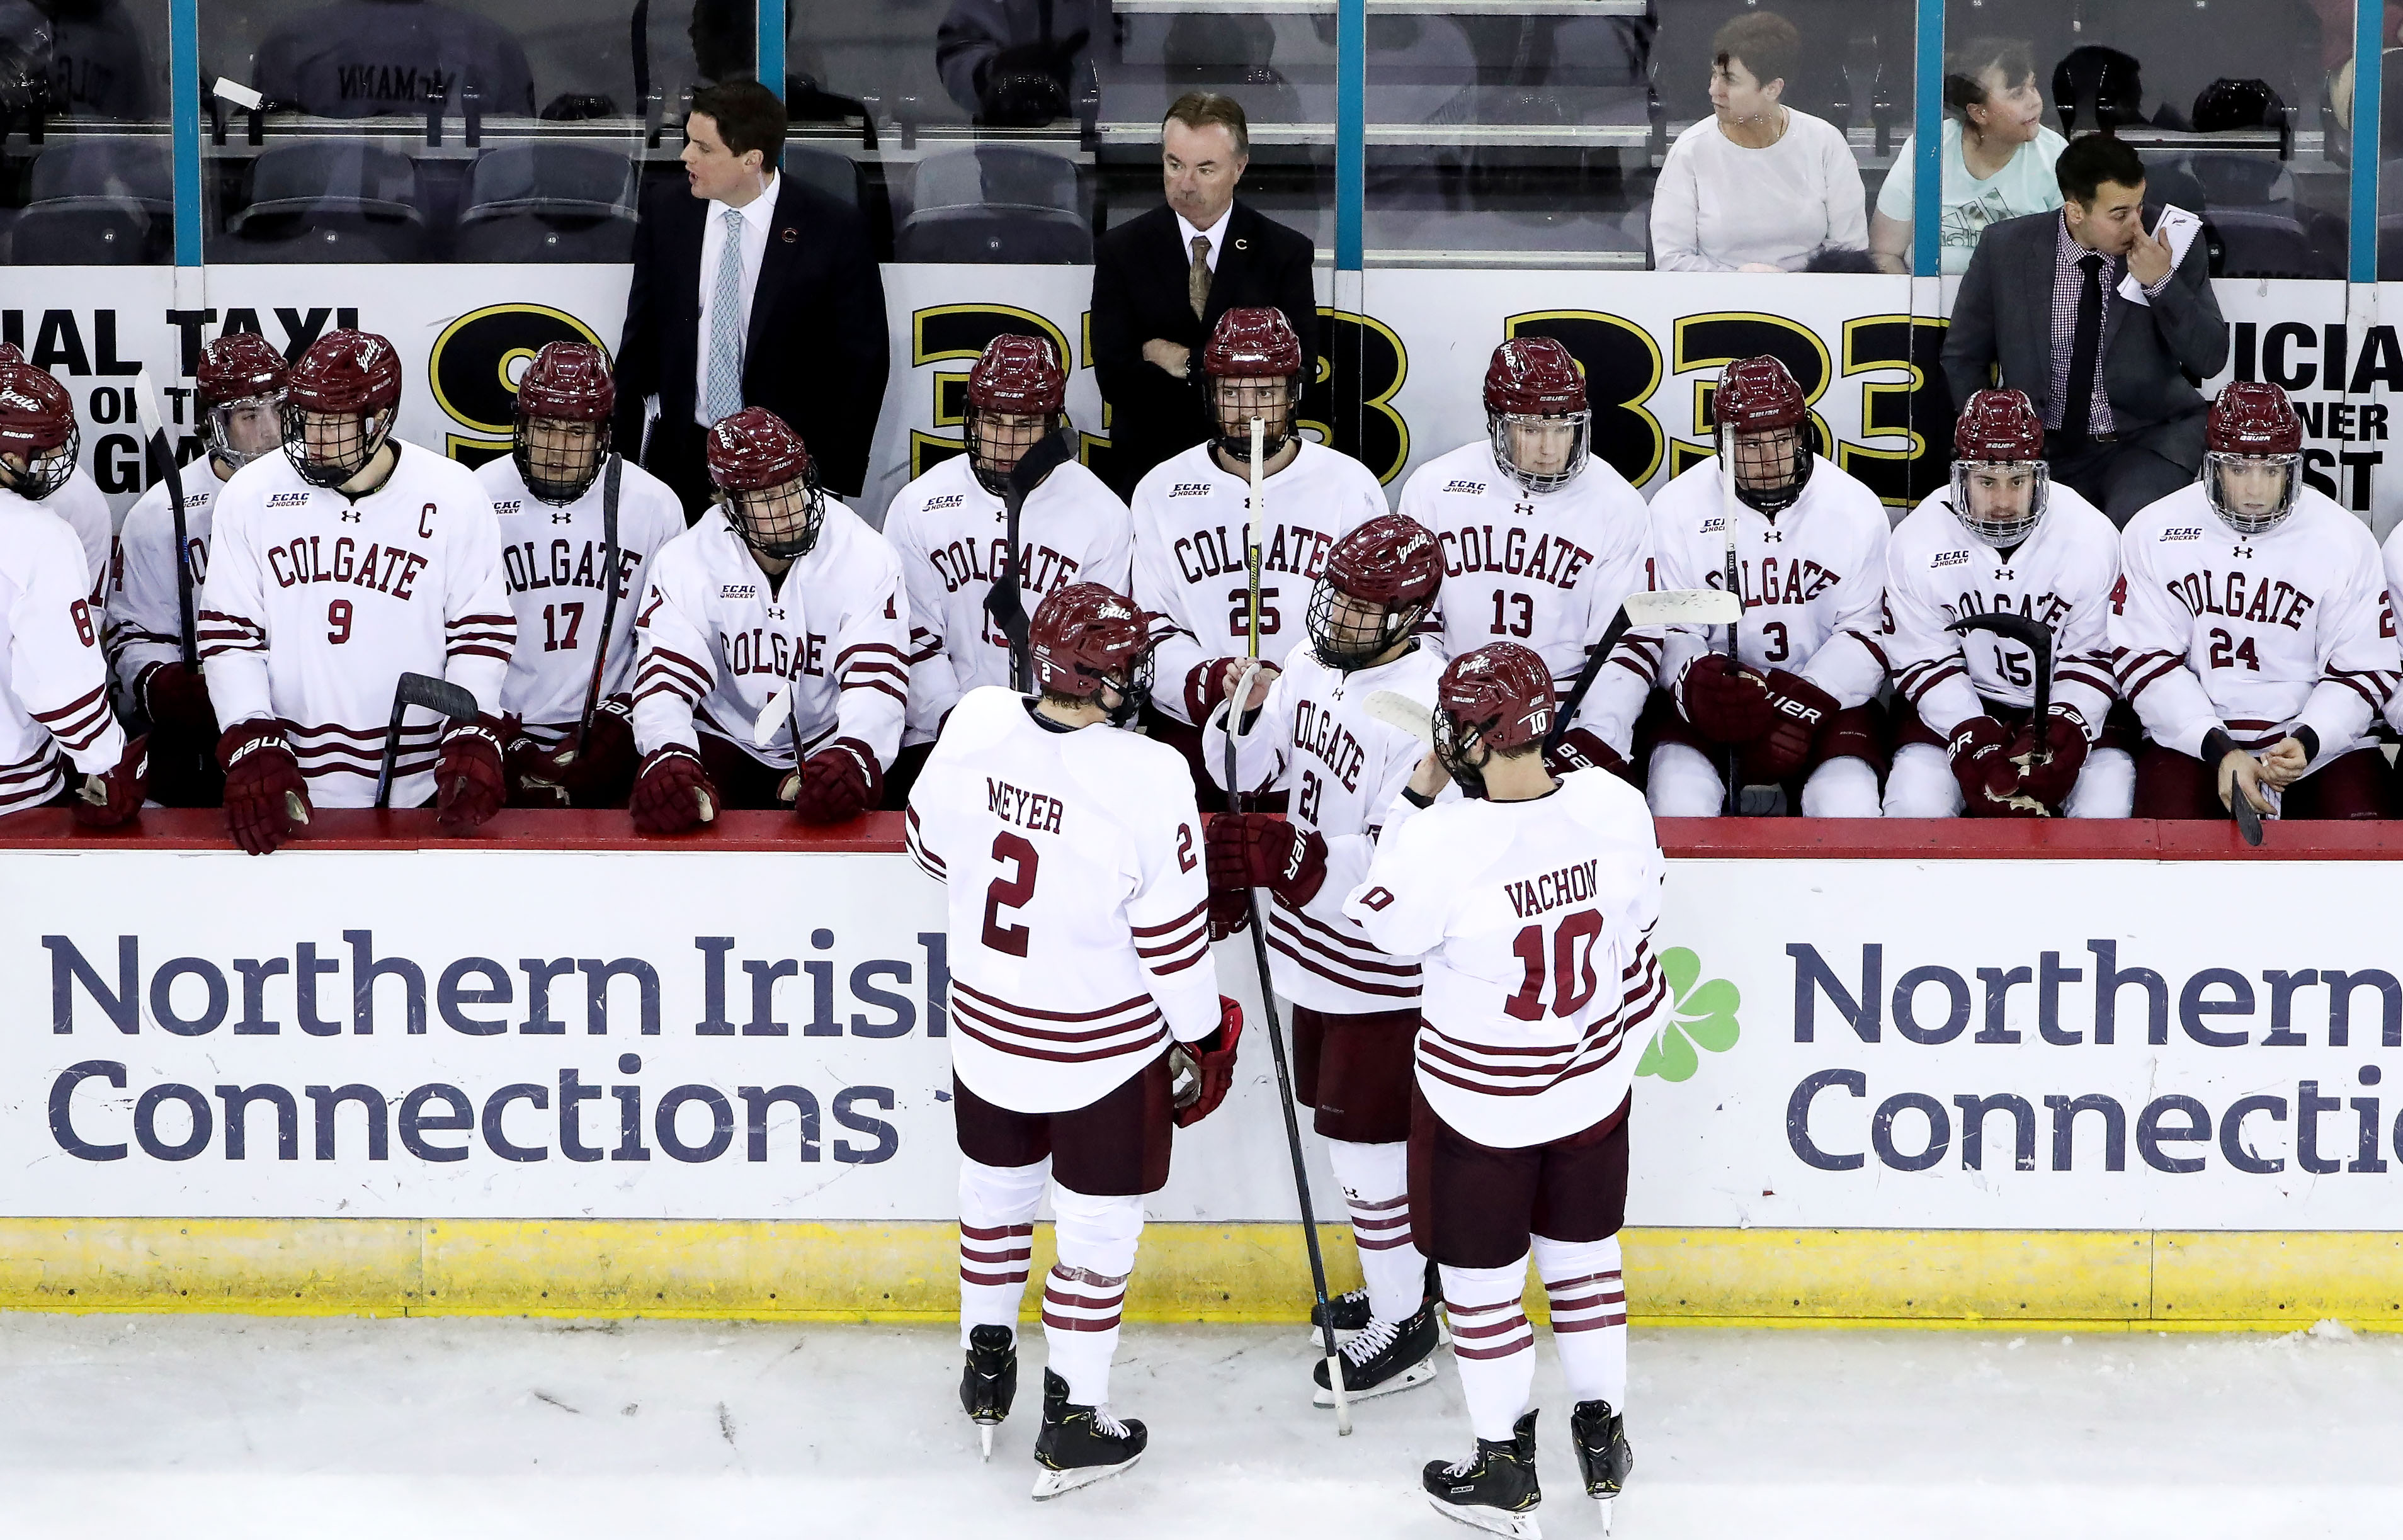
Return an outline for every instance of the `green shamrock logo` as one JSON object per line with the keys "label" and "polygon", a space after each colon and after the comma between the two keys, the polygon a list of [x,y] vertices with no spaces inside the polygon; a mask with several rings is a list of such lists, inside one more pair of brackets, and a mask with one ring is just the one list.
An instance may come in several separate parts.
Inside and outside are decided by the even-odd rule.
{"label": "green shamrock logo", "polygon": [[1655,1076],[1679,1083],[1691,1077],[1700,1066],[1696,1047],[1714,1053],[1725,1052],[1737,1042],[1741,1030],[1735,1014],[1741,1004],[1740,991],[1730,980],[1713,979],[1695,987],[1702,969],[1696,953],[1685,948],[1670,948],[1660,954],[1660,965],[1674,1004],[1674,1019],[1665,1022],[1646,1047],[1634,1075]]}

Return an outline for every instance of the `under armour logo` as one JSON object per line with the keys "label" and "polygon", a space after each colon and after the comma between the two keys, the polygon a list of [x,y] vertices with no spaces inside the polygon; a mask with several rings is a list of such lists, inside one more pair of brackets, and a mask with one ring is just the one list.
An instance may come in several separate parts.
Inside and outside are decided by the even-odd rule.
{"label": "under armour logo", "polygon": [[2015,581],[2015,571],[2007,567],[1998,565],[1994,573],[1994,581]]}
{"label": "under armour logo", "polygon": [[2254,558],[2255,552],[2254,548],[2248,543],[2239,543],[2232,548],[2231,554],[2234,558],[2242,560],[2249,560]]}
{"label": "under armour logo", "polygon": [[1782,531],[1772,527],[1763,530],[1761,537],[1763,544],[1782,544]]}
{"label": "under armour logo", "polygon": [[340,510],[339,517],[341,522],[357,523],[361,521],[362,516],[360,510],[354,507]]}
{"label": "under armour logo", "polygon": [[1513,516],[1521,519],[1532,518],[1536,511],[1534,504],[1525,502],[1514,503],[1513,509]]}
{"label": "under armour logo", "polygon": [[781,606],[771,605],[768,608],[769,617],[773,620],[780,621],[784,620],[785,617],[785,612]]}
{"label": "under armour logo", "polygon": [[550,515],[550,521],[554,524],[565,524],[573,522],[573,513],[567,510],[562,509],[553,511]]}

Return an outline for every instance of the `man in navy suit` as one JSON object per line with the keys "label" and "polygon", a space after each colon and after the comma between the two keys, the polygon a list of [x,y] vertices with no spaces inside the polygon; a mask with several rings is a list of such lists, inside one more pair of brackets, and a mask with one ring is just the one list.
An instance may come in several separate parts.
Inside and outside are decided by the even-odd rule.
{"label": "man in navy suit", "polygon": [[768,408],[793,426],[811,450],[828,490],[850,498],[862,491],[889,365],[885,301],[867,228],[856,209],[776,173],[788,120],[783,104],[762,85],[743,79],[697,91],[686,126],[687,185],[649,189],[637,233],[626,324],[618,359],[617,444],[630,454],[642,445],[646,413],[655,404],[658,419],[641,463],[677,492],[690,520],[708,506],[713,496],[703,459],[704,436],[713,423],[749,405]]}
{"label": "man in navy suit", "polygon": [[1270,306],[1283,312],[1299,335],[1309,379],[1320,352],[1311,238],[1268,218],[1233,197],[1248,160],[1247,123],[1243,107],[1229,97],[1194,90],[1171,105],[1161,126],[1165,204],[1107,232],[1099,243],[1091,303],[1092,360],[1102,394],[1111,409],[1106,479],[1124,499],[1151,467],[1214,433],[1200,391],[1199,353],[1225,311]]}

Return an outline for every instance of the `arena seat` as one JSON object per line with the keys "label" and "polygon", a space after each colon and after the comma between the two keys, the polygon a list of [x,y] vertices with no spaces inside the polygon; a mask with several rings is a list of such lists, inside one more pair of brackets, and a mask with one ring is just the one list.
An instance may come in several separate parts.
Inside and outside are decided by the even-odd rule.
{"label": "arena seat", "polygon": [[432,256],[430,235],[415,169],[407,156],[365,140],[313,139],[274,146],[263,151],[250,168],[248,200],[225,221],[229,239],[214,244],[212,259],[245,263],[309,262],[313,263],[417,261]]}
{"label": "arena seat", "polygon": [[451,251],[457,260],[496,262],[622,262],[630,260],[636,216],[634,164],[627,155],[596,144],[539,143],[502,146],[486,152],[474,163]]}
{"label": "arena seat", "polygon": [[821,148],[787,144],[784,150],[780,173],[818,190],[856,210],[864,205],[862,176],[858,162],[847,155]]}
{"label": "arena seat", "polygon": [[163,137],[54,137],[35,160],[28,178],[28,203],[8,227],[6,249],[12,264],[80,266],[160,264],[173,261],[173,188],[169,142]]}
{"label": "arena seat", "polygon": [[910,210],[896,229],[896,255],[899,262],[1082,264],[1093,259],[1090,205],[1076,164],[1061,156],[1013,146],[983,145],[931,155],[918,163],[912,181]]}

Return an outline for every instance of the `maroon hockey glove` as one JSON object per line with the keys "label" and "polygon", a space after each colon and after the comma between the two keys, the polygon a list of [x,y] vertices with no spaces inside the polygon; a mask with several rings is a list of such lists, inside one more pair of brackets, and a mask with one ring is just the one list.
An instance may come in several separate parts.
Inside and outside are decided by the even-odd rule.
{"label": "maroon hockey glove", "polygon": [[1720,743],[1746,742],[1766,734],[1775,724],[1775,717],[1759,675],[1715,652],[1696,658],[1685,673],[1679,702],[1688,722],[1705,738]]}
{"label": "maroon hockey glove", "polygon": [[1235,891],[1266,886],[1289,904],[1299,908],[1315,896],[1326,881],[1327,851],[1325,839],[1316,831],[1305,830],[1282,816],[1264,813],[1229,813],[1213,816],[1205,826],[1205,851],[1208,879],[1214,891],[1223,888]]}
{"label": "maroon hockey glove", "polygon": [[1178,1128],[1191,1127],[1220,1106],[1231,1087],[1243,1021],[1239,1002],[1220,995],[1221,1018],[1217,1028],[1206,1037],[1188,1043],[1176,1043],[1170,1050],[1174,1104],[1174,1121]]}
{"label": "maroon hockey glove", "polygon": [[514,715],[504,717],[504,773],[509,807],[559,809],[571,805],[567,792],[553,781],[540,779],[540,770],[549,754],[541,741],[523,731],[522,719]]}
{"label": "maroon hockey glove", "polygon": [[1598,768],[1624,775],[1628,761],[1599,736],[1583,728],[1571,728],[1562,735],[1560,742],[1545,753],[1546,769],[1556,776],[1589,768]]}
{"label": "maroon hockey glove", "polygon": [[642,761],[629,803],[637,831],[651,835],[674,835],[714,821],[718,795],[695,750],[673,743],[653,752]]}
{"label": "maroon hockey glove", "polygon": [[579,749],[574,729],[547,751],[536,745],[521,761],[517,743],[511,745],[511,784],[518,805],[598,807],[618,806],[625,800],[638,760],[631,722],[631,697],[623,694],[604,699],[596,710],[591,729]]}
{"label": "maroon hockey glove", "polygon": [[135,691],[145,714],[154,725],[179,729],[194,737],[215,737],[218,728],[203,674],[176,661],[148,665],[136,678]]}
{"label": "maroon hockey glove", "polygon": [[438,828],[454,838],[471,833],[504,805],[507,787],[503,756],[503,725],[497,717],[483,713],[471,721],[455,724],[442,736],[436,770]]}
{"label": "maroon hockey glove", "polygon": [[1223,887],[1214,881],[1209,889],[1208,909],[1211,939],[1215,942],[1229,938],[1246,929],[1250,922],[1249,890],[1243,886]]}
{"label": "maroon hockey glove", "polygon": [[1746,756],[1746,768],[1757,773],[1762,782],[1783,782],[1805,767],[1813,740],[1838,711],[1836,700],[1821,688],[1789,671],[1772,670],[1764,677],[1764,690],[1776,719]]}
{"label": "maroon hockey glove", "polygon": [[801,821],[814,825],[844,822],[873,807],[881,800],[883,776],[876,753],[866,743],[856,738],[840,737],[807,759],[801,767],[793,802],[795,813]]}
{"label": "maroon hockey glove", "polygon": [[2015,811],[2010,804],[2019,788],[2019,773],[2006,753],[2009,734],[1995,718],[1982,715],[1965,719],[1953,732],[1948,750],[1952,771],[1961,787],[1968,816],[2010,816]]}
{"label": "maroon hockey glove", "polygon": [[130,820],[141,806],[146,786],[148,735],[130,739],[118,762],[107,771],[86,777],[72,809],[77,823],[93,827],[111,827]]}
{"label": "maroon hockey glove", "polygon": [[[2043,746],[2050,750],[2049,762],[2033,763],[2020,774],[2018,790],[2055,810],[2061,808],[2073,790],[2090,751],[2082,717],[2071,707],[2055,705],[2049,710]],[[2038,750],[2033,723],[2016,732],[2005,754],[2011,758],[2031,755]]]}
{"label": "maroon hockey glove", "polygon": [[1184,687],[1184,700],[1191,721],[1198,726],[1205,722],[1210,715],[1224,700],[1229,687],[1230,667],[1240,665],[1243,659],[1218,659],[1200,663],[1189,671]]}
{"label": "maroon hockey glove", "polygon": [[306,784],[279,720],[258,717],[233,725],[219,738],[215,756],[226,776],[224,806],[231,837],[240,848],[254,855],[271,853],[289,838],[292,828],[311,821]]}

